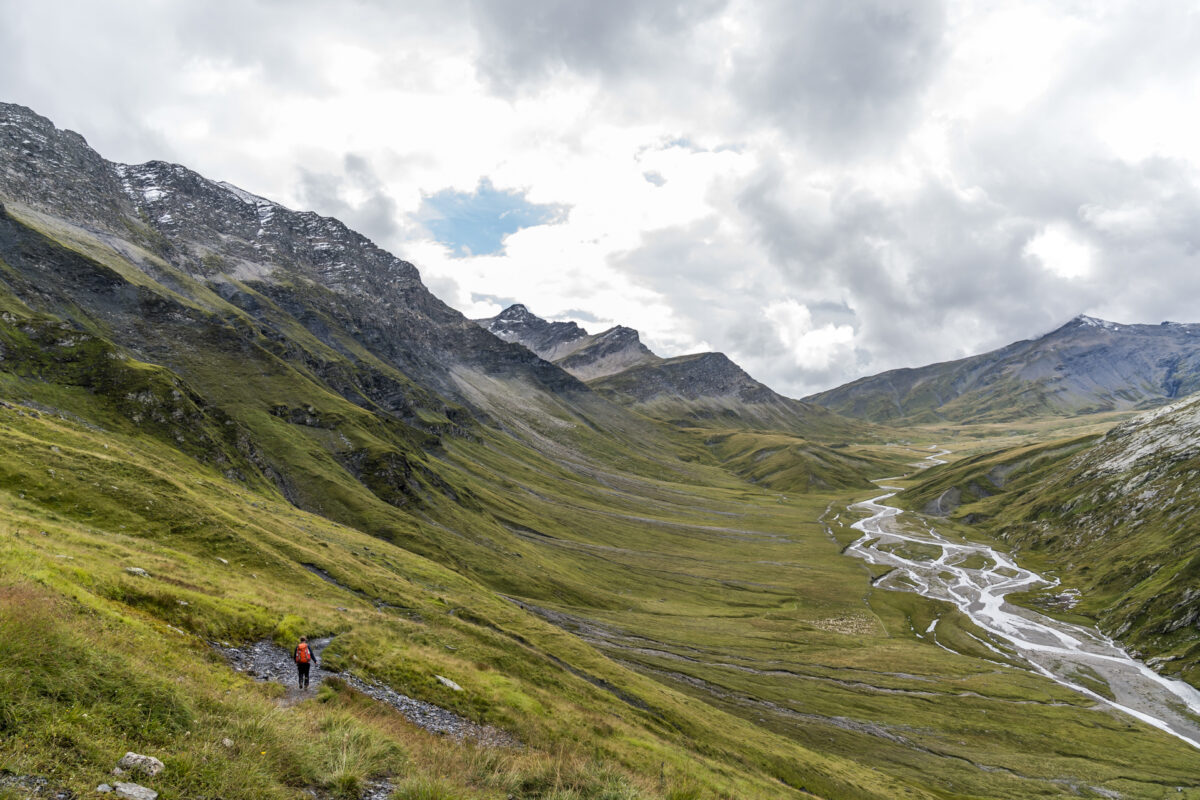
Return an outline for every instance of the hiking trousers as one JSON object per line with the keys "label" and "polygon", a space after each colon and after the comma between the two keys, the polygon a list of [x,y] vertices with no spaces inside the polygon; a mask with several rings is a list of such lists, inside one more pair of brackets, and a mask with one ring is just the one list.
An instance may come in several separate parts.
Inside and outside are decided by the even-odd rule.
{"label": "hiking trousers", "polygon": [[309,684],[310,662],[297,662],[298,674],[298,682],[299,688],[307,688]]}

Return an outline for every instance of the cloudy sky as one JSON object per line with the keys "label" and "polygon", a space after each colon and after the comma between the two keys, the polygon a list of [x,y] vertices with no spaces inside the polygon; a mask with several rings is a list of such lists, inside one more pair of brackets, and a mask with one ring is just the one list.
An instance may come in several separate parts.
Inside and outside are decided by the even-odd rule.
{"label": "cloudy sky", "polygon": [[882,370],[960,357],[1047,332],[1080,312],[1121,322],[1200,321],[1200,4],[1191,0],[961,0],[690,0],[428,0],[332,3],[307,0],[114,1],[0,0],[0,100],[21,103],[84,135],[109,160],[172,160],[287,205],[335,216],[416,265],[433,292],[471,317],[491,316],[514,301],[549,319],[572,319],[594,332],[619,322],[639,329],[648,345],[662,355],[719,349],[785,395],[799,396]]}

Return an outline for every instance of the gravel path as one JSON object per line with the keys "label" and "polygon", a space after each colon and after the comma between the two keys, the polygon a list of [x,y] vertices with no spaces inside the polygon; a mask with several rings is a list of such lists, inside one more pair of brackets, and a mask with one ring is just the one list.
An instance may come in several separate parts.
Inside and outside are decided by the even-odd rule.
{"label": "gravel path", "polygon": [[242,647],[230,647],[215,645],[235,669],[261,681],[270,681],[290,687],[286,703],[298,702],[312,695],[326,678],[335,675],[348,685],[368,696],[395,709],[414,724],[428,731],[449,736],[459,741],[469,740],[483,747],[520,747],[520,742],[509,733],[489,726],[481,726],[437,705],[406,696],[384,685],[364,680],[352,674],[329,671],[321,667],[321,655],[332,639],[324,638],[309,641],[316,661],[310,671],[310,687],[301,691],[297,686],[297,669],[290,653],[267,639]]}

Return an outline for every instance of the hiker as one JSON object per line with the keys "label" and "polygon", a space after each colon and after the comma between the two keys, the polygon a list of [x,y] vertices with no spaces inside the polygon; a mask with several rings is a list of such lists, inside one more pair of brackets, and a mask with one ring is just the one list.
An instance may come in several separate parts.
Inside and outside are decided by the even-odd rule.
{"label": "hiker", "polygon": [[313,655],[308,645],[306,636],[302,636],[294,651],[293,657],[298,669],[298,684],[300,689],[307,689],[309,685],[309,678],[310,668],[314,660]]}

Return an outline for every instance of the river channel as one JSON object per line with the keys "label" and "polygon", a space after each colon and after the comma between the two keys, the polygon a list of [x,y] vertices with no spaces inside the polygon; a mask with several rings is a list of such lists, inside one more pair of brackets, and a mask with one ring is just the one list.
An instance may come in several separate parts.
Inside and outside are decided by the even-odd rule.
{"label": "river channel", "polygon": [[[1130,657],[1121,647],[1097,630],[1060,621],[1005,602],[1005,595],[1039,586],[1051,586],[1055,583],[1017,565],[1009,555],[986,545],[947,539],[931,527],[914,524],[916,518],[901,519],[902,511],[884,503],[898,491],[881,485],[888,493],[850,507],[870,514],[851,526],[864,534],[846,549],[846,553],[893,569],[875,583],[877,587],[916,592],[924,596],[952,603],[998,643],[1002,643],[1026,667],[1076,691],[1167,732],[1200,749],[1200,692],[1186,683],[1161,676],[1146,665]],[[1111,689],[1114,699],[1106,698],[1079,682],[1081,676],[1102,679]],[[920,635],[938,645],[936,621]],[[1001,654],[1001,650],[980,639],[981,643]],[[944,452],[928,457],[935,464]]]}

